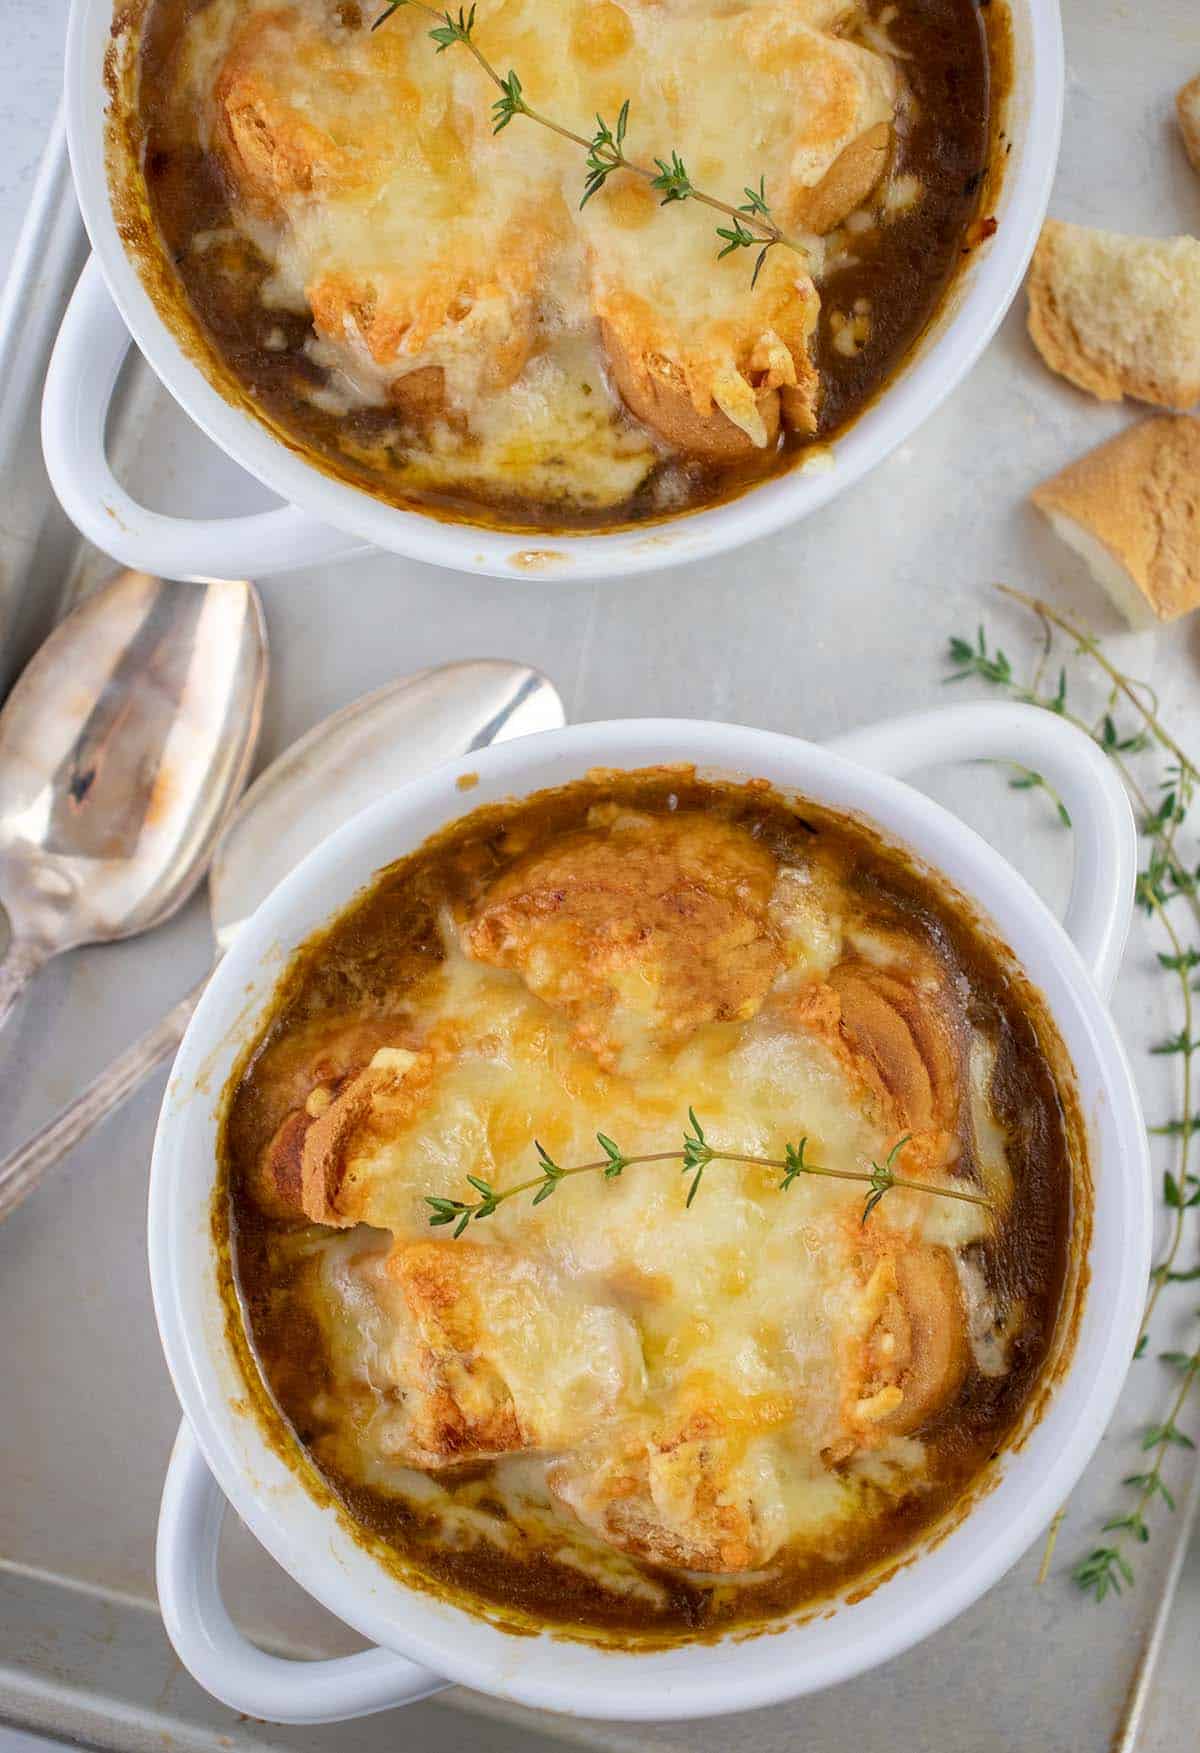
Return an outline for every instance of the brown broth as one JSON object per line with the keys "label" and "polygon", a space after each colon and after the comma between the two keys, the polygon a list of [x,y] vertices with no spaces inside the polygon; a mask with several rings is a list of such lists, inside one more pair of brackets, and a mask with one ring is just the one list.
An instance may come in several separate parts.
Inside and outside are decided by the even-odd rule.
{"label": "brown broth", "polygon": [[[686,463],[686,510],[710,506],[796,464],[815,443],[827,443],[846,428],[894,375],[936,312],[964,259],[989,232],[983,217],[995,203],[1005,150],[1002,124],[1008,80],[1007,14],[990,0],[899,0],[888,32],[902,54],[917,113],[894,168],[919,176],[927,192],[915,210],[855,242],[855,261],[825,277],[815,355],[825,389],[816,439],[789,432],[764,456],[724,467],[693,461]],[[454,518],[514,529],[572,531],[662,520],[659,468],[622,504],[592,511],[495,491],[410,486],[405,480],[403,450],[379,449],[398,422],[395,408],[362,408],[339,416],[314,406],[305,393],[324,386],[328,374],[303,351],[312,331],[307,316],[263,307],[258,293],[271,268],[247,238],[201,252],[189,248],[193,236],[231,225],[230,195],[219,160],[197,140],[196,116],[171,102],[179,48],[188,22],[207,0],[152,0],[143,26],[135,139],[154,225],[193,320],[252,408],[337,476],[388,500]],[[831,319],[865,297],[871,301],[871,336],[860,352],[850,357],[833,346]],[[662,464],[678,485],[680,461]],[[351,24],[364,16],[356,6],[342,12]]]}
{"label": "brown broth", "polygon": [[[596,778],[516,804],[477,810],[377,877],[365,893],[299,953],[281,983],[273,1013],[228,1090],[214,1222],[227,1267],[230,1328],[253,1387],[261,1370],[258,1410],[277,1425],[277,1444],[295,1461],[297,1440],[359,1537],[409,1581],[447,1596],[515,1630],[552,1626],[564,1634],[643,1647],[764,1625],[875,1579],[986,1485],[991,1464],[1037,1406],[1073,1321],[1071,1264],[1086,1235],[1089,1205],[1086,1163],[1065,1054],[1037,996],[957,898],[861,822],[784,799],[763,785],[713,785],[681,769]],[[781,862],[802,863],[816,840],[865,919],[909,934],[934,953],[966,994],[968,1017],[999,1045],[991,1097],[1008,1135],[1014,1201],[1000,1233],[975,1246],[1002,1308],[1021,1302],[1025,1315],[1004,1376],[986,1377],[972,1365],[957,1399],[921,1435],[931,1456],[927,1481],[846,1552],[783,1548],[768,1579],[734,1586],[641,1565],[666,1593],[658,1607],[608,1588],[533,1547],[513,1556],[483,1542],[462,1550],[441,1542],[436,1521],[406,1501],[365,1488],[337,1468],[337,1444],[311,1415],[314,1390],[331,1379],[321,1336],[303,1301],[294,1266],[279,1263],[294,1226],[265,1217],[247,1191],[254,1164],[286,1109],[289,1055],[347,1017],[396,1016],[442,954],[435,919],[444,901],[470,902],[516,857],[582,825],[595,802],[612,799],[648,812],[700,809],[749,829]],[[460,1489],[475,1490],[488,1468],[462,1470]]]}

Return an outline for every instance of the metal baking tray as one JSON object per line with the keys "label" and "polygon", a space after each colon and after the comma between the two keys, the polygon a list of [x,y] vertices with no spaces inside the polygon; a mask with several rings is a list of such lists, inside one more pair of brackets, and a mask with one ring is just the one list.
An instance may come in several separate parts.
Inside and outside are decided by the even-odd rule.
{"label": "metal baking tray", "polygon": [[[1151,1363],[1135,1371],[1115,1425],[1070,1503],[1051,1579],[1035,1587],[1040,1552],[1031,1550],[996,1589],[937,1637],[867,1677],[795,1704],[714,1722],[633,1728],[546,1717],[454,1689],[435,1701],[330,1730],[286,1729],[238,1718],[201,1694],[172,1657],[154,1607],[153,1536],[162,1477],[179,1415],[156,1338],[144,1259],[144,1192],[161,1075],[69,1159],[0,1233],[0,1720],[108,1748],[377,1750],[596,1748],[615,1753],[699,1753],[905,1749],[1182,1752],[1194,1746],[1196,1675],[1186,1661],[1165,1714],[1153,1685],[1200,1475],[1180,1450],[1177,1515],[1158,1517],[1132,1592],[1099,1608],[1077,1596],[1065,1569],[1117,1503],[1138,1428],[1161,1409],[1165,1384]],[[986,597],[993,578],[1043,587],[1114,634],[1077,566],[1020,507],[1029,485],[1118,426],[1124,416],[1086,403],[1037,367],[1015,312],[973,376],[915,438],[842,502],[753,550],[623,585],[557,586],[460,578],[384,555],[269,581],[263,589],[274,668],[261,754],[265,761],[324,714],[398,673],[461,656],[506,655],[537,663],[556,679],[573,720],[651,713],[734,719],[819,738],[938,696],[946,636],[988,619],[1014,657],[1033,646],[1029,630]],[[57,513],[39,463],[37,394],[48,346],[84,249],[55,136],[3,303],[0,337],[0,657],[8,678],[63,608],[110,568]],[[1147,232],[1179,230],[1200,220],[1200,195],[1171,157],[1168,98],[1200,50],[1193,0],[1127,9],[1103,0],[1067,0],[1072,79],[1057,212]],[[1,1040],[0,1149],[19,1141],[201,976],[210,955],[203,898],[145,940],[75,952],[44,970]],[[151,505],[203,515],[261,508],[268,495],[200,437],[135,358],[114,410],[109,447],[121,478]],[[1069,842],[1036,795],[1009,791],[1001,774],[931,774],[928,787],[1008,852],[1052,905],[1062,906],[1069,875]],[[356,1645],[234,1525],[226,1530],[226,1594],[247,1631],[268,1646],[297,1654],[330,1654]],[[1151,1115],[1167,1110],[1171,1069],[1144,1049],[1178,1025],[1144,937],[1137,935],[1114,1002]],[[1153,679],[1184,738],[1200,744],[1194,633],[1158,640],[1115,634],[1124,662]],[[1165,1320],[1155,1350],[1178,1338]]]}

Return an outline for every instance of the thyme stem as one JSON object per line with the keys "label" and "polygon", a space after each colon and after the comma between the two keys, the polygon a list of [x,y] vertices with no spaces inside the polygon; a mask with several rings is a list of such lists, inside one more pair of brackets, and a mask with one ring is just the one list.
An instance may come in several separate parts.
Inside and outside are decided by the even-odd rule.
{"label": "thyme stem", "polygon": [[1040,1587],[1048,1580],[1061,1526],[1067,1512],[1067,1505],[1063,1504],[1055,1514],[1048,1529],[1042,1557],[1035,1583]]}
{"label": "thyme stem", "polygon": [[[985,1195],[924,1181],[893,1175],[890,1186],[952,1198],[990,1208],[991,1200]],[[788,1169],[786,1160],[713,1150],[710,1160],[732,1162],[775,1169]],[[818,1176],[848,1181],[869,1182],[873,1179],[870,1172],[843,1170],[806,1163],[804,1171]]]}
{"label": "thyme stem", "polygon": [[1152,1272],[1152,1287],[1139,1329],[1135,1355],[1141,1350],[1162,1291],[1176,1260],[1184,1237],[1188,1195],[1188,1168],[1192,1127],[1187,1123],[1192,1113],[1193,1059],[1196,1045],[1193,1038],[1193,1008],[1192,989],[1182,943],[1161,901],[1154,897],[1153,909],[1169,939],[1182,992],[1184,1014],[1182,1084],[1184,1127],[1180,1138],[1177,1182],[1179,1194],[1174,1206],[1174,1222],[1166,1252]]}
{"label": "thyme stem", "polygon": [[692,1109],[688,1109],[692,1131],[685,1134],[682,1148],[660,1152],[625,1155],[605,1134],[597,1134],[604,1157],[562,1169],[538,1144],[541,1172],[500,1190],[474,1175],[466,1178],[481,1196],[473,1202],[440,1196],[425,1196],[432,1211],[431,1227],[453,1224],[455,1237],[461,1235],[471,1221],[489,1217],[505,1202],[536,1189],[535,1205],[551,1195],[561,1181],[583,1174],[600,1173],[615,1179],[629,1167],[670,1162],[682,1163],[684,1171],[695,1175],[687,1202],[690,1207],[705,1169],[713,1162],[728,1162],[784,1172],[778,1189],[785,1192],[801,1174],[863,1184],[869,1188],[863,1215],[864,1224],[883,1196],[895,1188],[949,1198],[991,1209],[988,1195],[897,1174],[891,1166],[908,1140],[908,1134],[899,1140],[883,1164],[872,1162],[868,1169],[854,1170],[835,1168],[807,1161],[805,1137],[796,1146],[788,1145],[783,1159],[722,1150],[709,1145]]}
{"label": "thyme stem", "polygon": [[[1178,1440],[1178,1419],[1186,1404],[1200,1371],[1200,1345],[1182,1367],[1180,1383],[1170,1405],[1164,1431],[1173,1431]],[[1157,1458],[1138,1499],[1136,1507],[1138,1515],[1143,1512],[1156,1492],[1161,1490],[1163,1461],[1172,1443],[1170,1439],[1156,1443]],[[1194,1447],[1188,1438],[1183,1446]],[[1158,1436],[1156,1431],[1147,1436]]]}
{"label": "thyme stem", "polygon": [[1006,584],[999,584],[996,588],[1003,594],[1027,607],[1075,641],[1080,652],[1094,661],[1109,678],[1113,685],[1131,704],[1160,744],[1174,755],[1182,768],[1188,770],[1194,779],[1200,778],[1200,772],[1180,745],[1166,729],[1156,711],[1146,705],[1137,692],[1134,682],[1116,667],[1102,650],[1095,636],[1076,626],[1067,618],[1041,600]]}
{"label": "thyme stem", "polygon": [[503,94],[495,106],[494,132],[499,132],[516,116],[526,117],[584,150],[588,155],[589,176],[582,205],[618,169],[628,170],[664,195],[661,204],[690,199],[732,220],[733,230],[718,228],[718,236],[726,242],[720,256],[757,243],[764,245],[754,269],[752,285],[769,250],[779,244],[806,259],[810,253],[805,244],[782,229],[771,216],[761,181],[757,192],[747,187],[748,204],[735,206],[694,186],[677,153],[672,153],[670,164],[656,159],[654,168],[629,157],[623,152],[624,126],[628,116],[628,100],[622,108],[622,119],[615,136],[597,116],[598,132],[590,139],[535,108],[526,99],[520,79],[512,69],[505,80],[474,39],[474,6],[466,17],[460,8],[457,22],[449,11],[442,11],[421,0],[392,0],[371,26],[374,31],[404,6],[412,6],[440,23],[431,34],[441,50],[457,42],[466,47],[489,80]]}
{"label": "thyme stem", "polygon": [[1194,1442],[1180,1428],[1178,1420],[1200,1375],[1200,1342],[1191,1354],[1165,1353],[1161,1359],[1180,1371],[1179,1385],[1171,1402],[1165,1422],[1145,1430],[1142,1441],[1143,1452],[1154,1452],[1155,1460],[1150,1470],[1127,1476],[1124,1484],[1137,1490],[1131,1509],[1106,1521],[1103,1530],[1116,1536],[1110,1544],[1094,1548],[1075,1567],[1072,1573],[1075,1582],[1101,1602],[1110,1591],[1117,1594],[1133,1582],[1133,1571],[1123,1546],[1130,1538],[1144,1544],[1151,1538],[1145,1515],[1156,1497],[1161,1497],[1170,1511],[1175,1510],[1175,1500],[1163,1476],[1165,1457],[1173,1447],[1195,1448]]}

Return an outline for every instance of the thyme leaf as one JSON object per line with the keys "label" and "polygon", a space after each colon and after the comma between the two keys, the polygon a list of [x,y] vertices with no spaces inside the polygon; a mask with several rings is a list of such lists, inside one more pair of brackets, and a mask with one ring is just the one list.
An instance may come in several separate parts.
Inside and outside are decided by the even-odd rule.
{"label": "thyme leaf", "polygon": [[1091,1592],[1097,1601],[1103,1601],[1110,1592],[1119,1595],[1125,1586],[1131,1586],[1134,1580],[1132,1568],[1119,1547],[1107,1546],[1094,1549],[1074,1567],[1072,1575],[1078,1586],[1086,1592]]}
{"label": "thyme leaf", "polygon": [[669,162],[656,157],[654,162],[658,168],[657,173],[651,180],[651,188],[662,196],[661,205],[666,205],[672,202],[686,200],[692,197],[695,191],[683,162],[678,153],[673,151]]}
{"label": "thyme leaf", "polygon": [[805,1152],[807,1144],[807,1136],[801,1136],[798,1145],[787,1144],[785,1148],[785,1163],[786,1171],[783,1179],[779,1184],[779,1190],[786,1192],[799,1177],[810,1172],[809,1166],[805,1160]]}
{"label": "thyme leaf", "polygon": [[622,1154],[617,1146],[606,1134],[597,1132],[597,1139],[608,1160],[603,1172],[606,1179],[618,1178],[630,1160]]}
{"label": "thyme leaf", "polygon": [[437,44],[439,53],[457,43],[468,43],[475,23],[476,8],[473,3],[467,16],[460,6],[456,22],[448,11],[444,14],[445,23],[429,32],[430,38]]}
{"label": "thyme leaf", "polygon": [[1009,783],[1011,789],[1020,790],[1040,789],[1045,791],[1051,800],[1062,825],[1069,828],[1072,824],[1069,812],[1061,797],[1043,774],[1035,770],[1024,767],[1018,764],[1015,769],[1015,774]]}
{"label": "thyme leaf", "polygon": [[976,644],[953,635],[949,642],[949,660],[957,666],[955,672],[946,678],[947,682],[954,683],[974,677],[999,686],[1014,686],[1014,678],[1010,662],[1003,650],[989,651],[984,628],[979,625]]}
{"label": "thyme leaf", "polygon": [[693,1108],[689,1105],[688,1114],[691,1131],[685,1131],[683,1153],[683,1174],[692,1173],[693,1177],[686,1199],[686,1208],[690,1209],[699,1189],[705,1169],[713,1159],[713,1153],[708,1145],[702,1128]]}
{"label": "thyme leaf", "polygon": [[630,100],[625,99],[619,112],[615,129],[610,129],[598,113],[596,117],[597,129],[589,144],[586,164],[588,173],[585,183],[585,190],[580,202],[581,209],[604,185],[613,171],[628,165],[622,148],[628,123]]}
{"label": "thyme leaf", "polygon": [[910,1140],[912,1134],[905,1134],[892,1148],[883,1165],[871,1162],[870,1191],[865,1200],[861,1221],[864,1226],[885,1195],[898,1182],[893,1167],[899,1153]]}

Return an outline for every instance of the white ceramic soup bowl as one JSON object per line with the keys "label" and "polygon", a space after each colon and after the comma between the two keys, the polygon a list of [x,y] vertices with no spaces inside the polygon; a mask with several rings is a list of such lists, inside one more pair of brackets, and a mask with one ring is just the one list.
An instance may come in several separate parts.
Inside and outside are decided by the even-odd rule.
{"label": "white ceramic soup bowl", "polygon": [[[630,575],[725,551],[801,518],[850,486],[913,432],[973,366],[1017,291],[1044,216],[1058,151],[1063,89],[1063,53],[1057,0],[1010,0],[1014,43],[1014,75],[1007,126],[1011,144],[996,212],[998,232],[974,253],[938,315],[897,377],[835,445],[830,466],[778,476],[725,505],[658,524],[606,534],[503,533],[401,510],[324,473],[215,388],[158,311],[122,241],[106,174],[106,58],[112,41],[117,0],[73,0],[67,37],[66,116],[75,187],[94,252],[64,318],[46,382],[42,429],[47,470],[65,510],[84,534],[127,566],[178,578],[254,577],[335,560],[371,546],[471,573],[584,579]],[[116,480],[105,456],[105,421],[114,386],[131,338],[178,402],[213,441],[285,503],[258,515],[219,519],[170,518],[140,506]]]}
{"label": "white ceramic soup bowl", "polygon": [[[880,726],[827,747],[745,728],[689,721],[625,721],[567,728],[474,753],[383,799],[319,846],[249,921],[216,971],[182,1044],[157,1128],[150,1194],[150,1265],[161,1337],[185,1416],[163,1494],[157,1578],[164,1621],[179,1656],[199,1682],[236,1711],[289,1722],[330,1721],[412,1701],[453,1680],[508,1700],[586,1716],[623,1719],[702,1717],[777,1702],[861,1673],[928,1635],[982,1594],[1025,1550],[1074,1486],[1113,1411],[1135,1341],[1149,1270],[1152,1217],[1147,1139],[1130,1070],[1104,1003],[1130,924],[1136,841],[1129,804],[1109,761],[1079,732],[1033,707],[983,704],[948,708]],[[356,1542],[334,1508],[317,1500],[246,1409],[244,1382],[228,1338],[211,1227],[221,1095],[241,1051],[269,1006],[287,954],[344,907],[378,870],[469,809],[570,782],[597,765],[627,770],[665,762],[693,762],[704,775],[764,778],[779,788],[870,819],[968,897],[1039,988],[1073,1063],[1095,1194],[1082,1308],[1074,1344],[1039,1413],[995,1465],[995,1481],[954,1528],[924,1540],[911,1561],[865,1596],[771,1635],[643,1653],[617,1652],[550,1637],[512,1636],[397,1579]],[[984,757],[1036,764],[1062,794],[1074,821],[1075,875],[1065,928],[991,845],[893,775],[939,761]],[[232,1625],[217,1588],[217,1541],[226,1498],[277,1561],[322,1604],[378,1647],[343,1659],[305,1663],[259,1652]],[[455,783],[466,769],[479,773],[468,799]]]}

